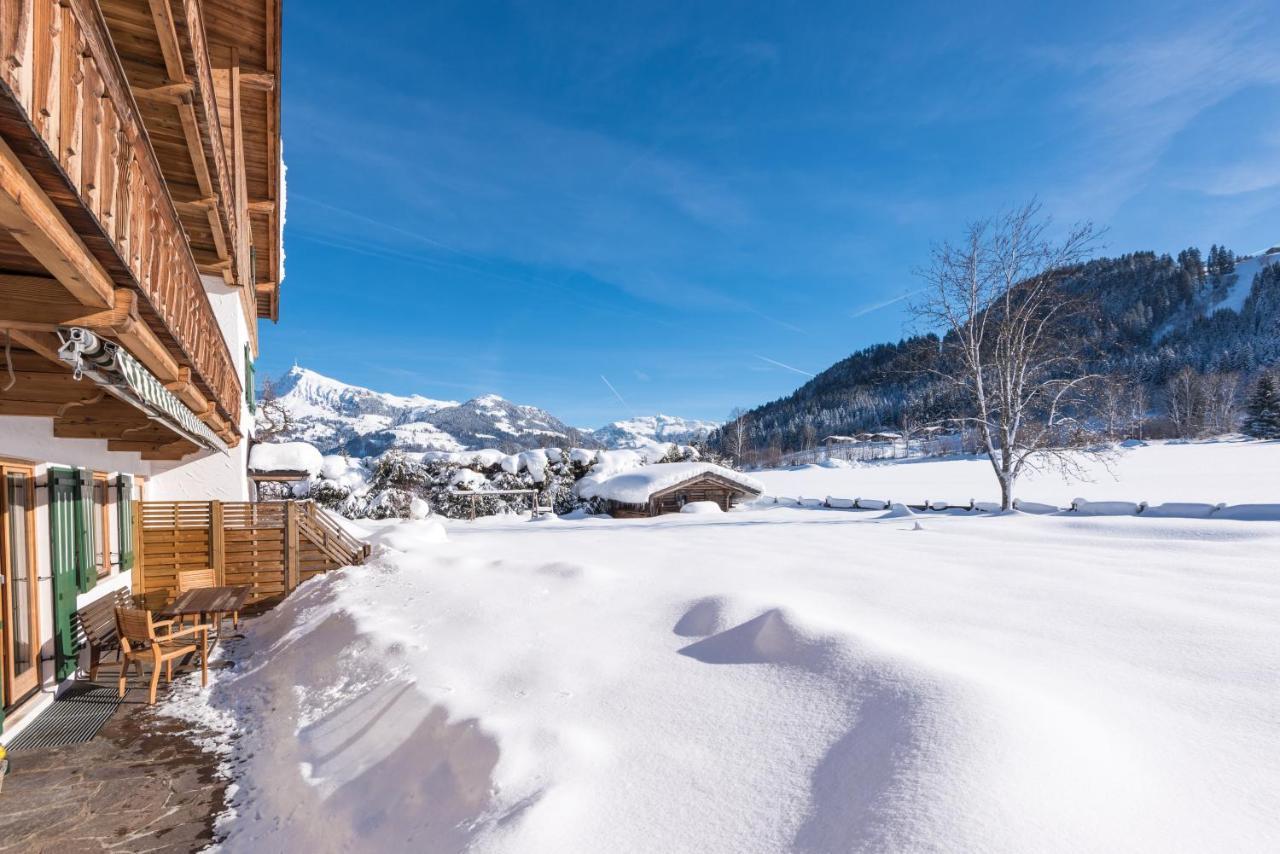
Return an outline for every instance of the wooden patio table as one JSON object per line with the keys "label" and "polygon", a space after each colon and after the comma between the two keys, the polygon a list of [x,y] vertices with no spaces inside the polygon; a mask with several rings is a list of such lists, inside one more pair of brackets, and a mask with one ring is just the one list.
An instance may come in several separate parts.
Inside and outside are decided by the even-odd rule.
{"label": "wooden patio table", "polygon": [[179,595],[175,601],[158,612],[163,618],[178,618],[189,615],[195,615],[200,618],[209,614],[219,615],[215,637],[219,640],[223,621],[221,615],[228,614],[241,610],[251,594],[251,588],[247,586],[219,586],[193,589]]}

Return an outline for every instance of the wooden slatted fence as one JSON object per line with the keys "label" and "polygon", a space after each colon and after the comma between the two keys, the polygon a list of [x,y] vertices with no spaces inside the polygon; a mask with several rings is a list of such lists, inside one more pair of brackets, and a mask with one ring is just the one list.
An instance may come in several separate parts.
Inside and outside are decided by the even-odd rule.
{"label": "wooden slatted fence", "polygon": [[253,589],[248,604],[268,608],[307,579],[343,566],[362,563],[370,548],[354,538],[312,502],[166,502],[144,501],[135,503],[134,525],[137,550],[134,589],[153,608],[172,600],[176,594],[176,575],[180,570],[213,567],[220,585],[245,585]]}

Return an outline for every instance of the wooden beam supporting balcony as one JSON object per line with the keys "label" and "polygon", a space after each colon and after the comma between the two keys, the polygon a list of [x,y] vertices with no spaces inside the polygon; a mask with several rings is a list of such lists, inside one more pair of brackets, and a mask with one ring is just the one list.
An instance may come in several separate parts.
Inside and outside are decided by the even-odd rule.
{"label": "wooden beam supporting balcony", "polygon": [[0,138],[0,224],[72,294],[85,306],[105,308],[111,305],[114,283],[58,210],[28,172],[10,147]]}

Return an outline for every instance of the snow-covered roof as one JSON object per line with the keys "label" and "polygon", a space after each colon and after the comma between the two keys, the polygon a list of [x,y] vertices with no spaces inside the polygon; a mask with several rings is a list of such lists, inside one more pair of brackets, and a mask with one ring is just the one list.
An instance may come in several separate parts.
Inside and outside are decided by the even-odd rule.
{"label": "snow-covered roof", "polygon": [[759,494],[764,492],[764,485],[749,476],[715,464],[702,462],[679,462],[654,464],[607,476],[592,475],[582,479],[578,485],[578,494],[585,498],[599,498],[629,504],[645,504],[653,494],[706,474],[710,474],[739,485],[746,491]]}
{"label": "snow-covered roof", "polygon": [[286,443],[263,443],[255,445],[250,451],[248,467],[251,472],[303,472],[312,477],[318,476],[324,466],[324,458],[318,449],[306,442],[288,442]]}

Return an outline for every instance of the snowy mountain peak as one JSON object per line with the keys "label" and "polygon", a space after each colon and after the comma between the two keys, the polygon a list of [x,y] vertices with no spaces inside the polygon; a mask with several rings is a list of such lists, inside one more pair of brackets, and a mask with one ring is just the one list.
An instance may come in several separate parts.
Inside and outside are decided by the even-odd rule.
{"label": "snowy mountain peak", "polygon": [[351,385],[295,364],[270,388],[280,406],[290,414],[294,428],[276,440],[305,440],[328,452],[344,451],[354,456],[369,456],[394,448],[410,451],[459,451],[494,448],[508,452],[547,446],[610,447],[635,447],[661,441],[685,443],[704,437],[716,423],[659,415],[616,422],[596,431],[581,431],[571,428],[550,413],[535,406],[516,404],[496,394],[484,394],[461,403],[416,395],[396,395]]}
{"label": "snowy mountain peak", "polygon": [[671,442],[686,444],[704,439],[719,426],[718,422],[683,418],[659,414],[652,416],[643,416],[612,422],[593,432],[593,436],[601,443],[609,447],[634,447],[655,442]]}

